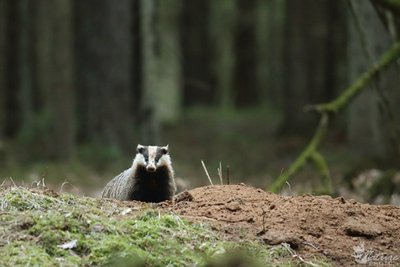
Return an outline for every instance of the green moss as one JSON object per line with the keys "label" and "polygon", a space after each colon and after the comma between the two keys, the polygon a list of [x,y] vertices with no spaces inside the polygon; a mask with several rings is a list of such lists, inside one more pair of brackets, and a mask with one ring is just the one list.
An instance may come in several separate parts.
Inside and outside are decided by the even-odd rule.
{"label": "green moss", "polygon": [[15,241],[5,246],[0,249],[0,261],[2,266],[52,266],[53,259],[42,247],[38,246],[33,242],[27,241]]}
{"label": "green moss", "polygon": [[235,243],[224,240],[207,225],[198,223],[191,223],[174,214],[161,214],[156,210],[149,208],[125,215],[121,213],[126,207],[119,207],[113,202],[64,194],[59,196],[52,194],[46,194],[18,187],[0,189],[0,197],[1,201],[0,210],[0,266],[159,266],[203,266],[209,261],[221,255],[229,255],[225,251],[239,250],[248,255],[251,263],[256,258],[264,263],[268,263],[272,266],[290,264],[286,253],[257,242],[241,242]]}

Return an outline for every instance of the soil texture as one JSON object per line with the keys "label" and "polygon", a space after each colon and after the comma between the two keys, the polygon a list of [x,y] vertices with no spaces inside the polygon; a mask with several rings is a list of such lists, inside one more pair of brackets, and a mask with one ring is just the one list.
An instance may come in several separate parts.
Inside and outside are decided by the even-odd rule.
{"label": "soil texture", "polygon": [[301,257],[306,260],[322,256],[332,261],[333,265],[342,266],[356,266],[360,264],[387,265],[396,266],[400,265],[400,208],[395,206],[363,204],[351,199],[307,195],[297,196],[281,196],[242,184],[237,185],[216,185],[197,188],[180,194],[173,203],[169,202],[158,204],[159,208],[178,214],[192,221],[209,223],[214,229],[233,240],[257,239],[271,245],[286,243]]}

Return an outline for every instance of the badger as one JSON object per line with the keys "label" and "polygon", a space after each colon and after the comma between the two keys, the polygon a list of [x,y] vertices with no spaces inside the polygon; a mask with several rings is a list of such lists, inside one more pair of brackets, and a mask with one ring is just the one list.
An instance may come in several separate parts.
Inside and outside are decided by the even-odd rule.
{"label": "badger", "polygon": [[137,147],[137,153],[134,159],[131,167],[115,177],[106,185],[101,194],[102,198],[112,198],[122,200],[136,200],[144,202],[161,202],[167,200],[171,200],[176,191],[176,187],[174,177],[174,173],[171,162],[168,145],[163,147],[155,146],[144,146],[139,144]]}

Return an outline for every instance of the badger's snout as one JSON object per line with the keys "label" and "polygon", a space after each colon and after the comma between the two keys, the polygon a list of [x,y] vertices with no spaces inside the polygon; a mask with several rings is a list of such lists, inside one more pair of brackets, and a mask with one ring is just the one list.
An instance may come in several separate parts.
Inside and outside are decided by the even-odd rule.
{"label": "badger's snout", "polygon": [[147,171],[150,172],[155,172],[156,170],[156,168],[154,164],[149,164],[146,168]]}

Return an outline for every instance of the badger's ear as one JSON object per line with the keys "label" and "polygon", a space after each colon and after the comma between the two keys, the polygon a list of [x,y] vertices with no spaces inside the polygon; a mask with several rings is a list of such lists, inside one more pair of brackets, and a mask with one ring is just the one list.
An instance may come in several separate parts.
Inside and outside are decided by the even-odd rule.
{"label": "badger's ear", "polygon": [[163,154],[168,154],[169,150],[169,145],[165,145],[167,146],[161,147],[161,150]]}
{"label": "badger's ear", "polygon": [[143,153],[144,147],[143,145],[138,144],[137,148],[137,152],[139,153]]}

